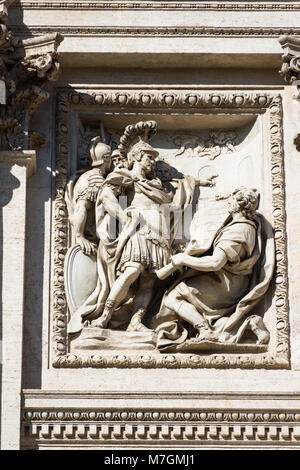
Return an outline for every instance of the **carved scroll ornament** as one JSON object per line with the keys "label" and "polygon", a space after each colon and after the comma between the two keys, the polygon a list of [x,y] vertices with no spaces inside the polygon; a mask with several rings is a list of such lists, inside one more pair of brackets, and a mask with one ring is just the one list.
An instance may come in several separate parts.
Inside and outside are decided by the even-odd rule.
{"label": "carved scroll ornament", "polygon": [[18,40],[5,24],[7,17],[7,7],[13,2],[5,0],[1,3],[0,16],[0,66],[1,102],[5,109],[0,125],[0,148],[10,150],[28,149],[31,143],[28,138],[29,128],[29,122],[38,106],[49,97],[49,93],[42,90],[47,81],[57,80],[60,66],[57,48],[63,38],[59,34],[53,33],[32,39]]}

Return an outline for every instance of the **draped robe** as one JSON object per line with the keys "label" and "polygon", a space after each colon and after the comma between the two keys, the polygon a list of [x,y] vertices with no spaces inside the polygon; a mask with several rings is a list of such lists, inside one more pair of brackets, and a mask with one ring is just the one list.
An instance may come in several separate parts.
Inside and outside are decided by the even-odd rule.
{"label": "draped robe", "polygon": [[227,263],[218,271],[206,272],[188,268],[186,272],[178,278],[165,295],[162,301],[161,308],[152,325],[158,333],[158,347],[162,349],[182,343],[188,338],[188,329],[184,321],[180,319],[176,312],[166,307],[165,299],[170,291],[175,291],[178,305],[183,301],[191,303],[202,316],[206,319],[221,342],[236,343],[240,341],[249,324],[250,317],[249,312],[253,313],[253,308],[264,296],[269,286],[273,273],[275,261],[275,253],[273,231],[262,216],[257,216],[255,220],[234,221],[228,220],[216,235],[213,243],[212,250],[217,247],[223,250],[227,257]]}

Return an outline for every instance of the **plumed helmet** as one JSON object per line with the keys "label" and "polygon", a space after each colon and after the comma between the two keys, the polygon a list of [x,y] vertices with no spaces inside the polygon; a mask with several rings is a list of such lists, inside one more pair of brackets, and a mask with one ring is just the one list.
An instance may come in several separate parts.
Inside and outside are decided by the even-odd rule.
{"label": "plumed helmet", "polygon": [[129,163],[131,163],[140,159],[140,155],[144,152],[148,152],[152,154],[153,155],[153,159],[157,157],[159,154],[151,145],[140,138],[140,139],[137,143],[132,146],[128,153],[128,159]]}

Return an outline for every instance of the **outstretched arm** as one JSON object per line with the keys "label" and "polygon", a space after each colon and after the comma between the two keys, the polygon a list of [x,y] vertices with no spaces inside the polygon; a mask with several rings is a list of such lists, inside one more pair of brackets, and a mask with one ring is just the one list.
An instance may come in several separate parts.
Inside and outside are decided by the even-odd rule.
{"label": "outstretched arm", "polygon": [[206,179],[197,179],[195,180],[196,186],[207,186],[212,187],[216,184],[214,180],[218,175],[214,175]]}
{"label": "outstretched arm", "polygon": [[201,271],[217,271],[221,269],[225,265],[227,261],[227,257],[224,251],[216,246],[212,255],[208,256],[199,257],[187,255],[186,253],[180,253],[172,256],[172,264],[178,267],[185,266]]}
{"label": "outstretched arm", "polygon": [[227,257],[224,251],[216,246],[213,255],[200,257],[200,258],[188,255],[185,253],[179,253],[171,257],[171,263],[157,271],[156,270],[156,275],[161,279],[165,279],[174,272],[184,266],[186,266],[196,270],[202,271],[206,271],[210,272],[219,270],[225,265],[227,261]]}

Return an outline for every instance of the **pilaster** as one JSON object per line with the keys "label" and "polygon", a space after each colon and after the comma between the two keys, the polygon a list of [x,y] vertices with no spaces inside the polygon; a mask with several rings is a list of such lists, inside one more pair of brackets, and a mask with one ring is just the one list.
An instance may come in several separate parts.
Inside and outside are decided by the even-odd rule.
{"label": "pilaster", "polygon": [[26,229],[26,205],[27,179],[35,172],[36,156],[34,151],[4,152],[3,150],[0,154],[0,204],[1,208],[0,223],[0,239],[2,266],[2,337],[3,345],[1,424],[1,448],[7,450],[17,450],[20,446],[21,381],[22,374],[23,316],[24,290],[25,249]]}

